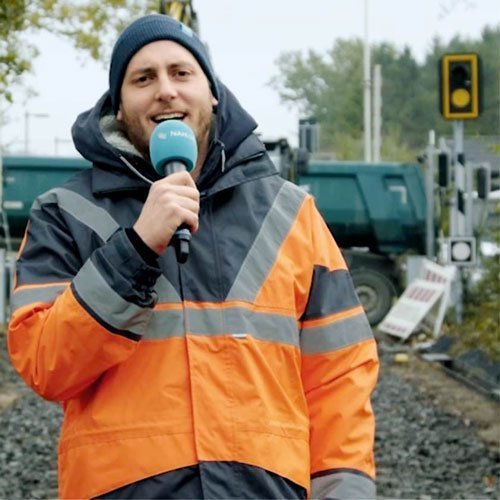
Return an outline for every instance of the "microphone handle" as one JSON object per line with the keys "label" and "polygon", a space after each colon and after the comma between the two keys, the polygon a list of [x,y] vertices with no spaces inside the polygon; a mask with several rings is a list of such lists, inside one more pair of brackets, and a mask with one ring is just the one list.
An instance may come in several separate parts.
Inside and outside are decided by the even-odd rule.
{"label": "microphone handle", "polygon": [[167,176],[171,174],[187,170],[186,166],[183,162],[174,160],[172,161],[167,161],[164,166],[163,169],[163,176]]}
{"label": "microphone handle", "polygon": [[[186,262],[189,255],[191,236],[191,232],[186,224],[182,224],[176,231],[173,236],[171,242],[176,254],[177,261],[181,264]],[[167,176],[174,173],[187,170],[185,164],[179,161],[168,161],[164,167],[164,175]]]}

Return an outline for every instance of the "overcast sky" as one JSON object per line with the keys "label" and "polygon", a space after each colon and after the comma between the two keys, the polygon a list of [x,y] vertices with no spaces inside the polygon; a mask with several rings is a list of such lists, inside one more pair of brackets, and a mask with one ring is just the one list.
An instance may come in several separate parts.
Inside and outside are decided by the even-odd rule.
{"label": "overcast sky", "polygon": [[[286,137],[296,145],[298,113],[280,102],[278,95],[267,83],[277,73],[276,60],[284,51],[312,49],[320,53],[326,53],[338,38],[365,38],[365,0],[193,0],[193,5],[198,14],[201,38],[208,44],[216,72],[258,122],[260,132],[267,137]],[[35,72],[25,80],[39,95],[28,99],[22,91],[15,91],[15,104],[6,109],[9,122],[1,131],[1,140],[15,152],[23,152],[25,145],[25,112],[44,114],[48,117],[29,117],[29,148],[32,153],[51,155],[76,155],[70,140],[70,127],[79,113],[91,107],[107,87],[107,71],[103,64],[91,61],[83,54],[72,49],[69,44],[48,34],[34,39],[41,53],[35,64]],[[368,0],[368,39],[373,43],[384,41],[392,42],[400,49],[408,45],[417,61],[422,61],[436,35],[447,43],[455,34],[478,39],[484,26],[500,24],[500,3],[496,0]]]}

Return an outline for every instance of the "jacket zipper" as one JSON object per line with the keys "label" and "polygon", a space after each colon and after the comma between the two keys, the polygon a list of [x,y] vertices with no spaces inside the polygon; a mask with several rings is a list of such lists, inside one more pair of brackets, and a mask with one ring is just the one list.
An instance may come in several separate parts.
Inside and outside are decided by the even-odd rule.
{"label": "jacket zipper", "polygon": [[207,214],[209,218],[210,229],[212,244],[214,250],[214,254],[216,270],[217,285],[218,293],[218,297],[221,302],[224,302],[222,283],[221,279],[222,275],[221,265],[219,249],[217,245],[217,240],[214,228],[213,213],[213,205],[214,201],[213,195],[209,197],[205,195],[204,198],[207,204]]}

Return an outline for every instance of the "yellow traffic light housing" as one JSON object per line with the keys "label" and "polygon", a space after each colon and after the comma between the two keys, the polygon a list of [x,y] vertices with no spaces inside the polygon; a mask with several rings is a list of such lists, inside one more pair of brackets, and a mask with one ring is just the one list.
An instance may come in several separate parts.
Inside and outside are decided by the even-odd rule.
{"label": "yellow traffic light housing", "polygon": [[474,53],[467,53],[463,54],[446,54],[441,58],[439,75],[440,77],[440,111],[444,118],[448,120],[456,120],[477,119],[481,111],[481,65],[479,56]]}

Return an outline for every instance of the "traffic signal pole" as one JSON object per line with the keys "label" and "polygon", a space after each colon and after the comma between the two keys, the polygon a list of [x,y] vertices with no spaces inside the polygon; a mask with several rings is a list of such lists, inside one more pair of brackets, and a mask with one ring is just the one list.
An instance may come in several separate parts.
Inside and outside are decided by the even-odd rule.
{"label": "traffic signal pole", "polygon": [[453,209],[450,215],[452,218],[450,226],[451,229],[450,236],[473,236],[473,169],[471,164],[467,164],[464,152],[464,146],[463,142],[464,132],[464,123],[461,119],[453,122],[453,157],[455,180],[454,198]]}
{"label": "traffic signal pole", "polygon": [[453,195],[454,201],[452,209],[450,212],[450,236],[466,236],[465,211],[465,160],[463,142],[463,120],[457,120],[453,122],[453,155],[454,177],[454,191]]}
{"label": "traffic signal pole", "polygon": [[456,295],[455,308],[456,323],[461,323],[463,319],[463,290],[466,285],[464,266],[470,266],[475,265],[475,252],[476,242],[473,234],[472,164],[466,165],[464,150],[464,120],[474,120],[478,118],[482,110],[482,76],[481,61],[479,55],[475,53],[453,53],[442,55],[439,64],[439,85],[440,111],[444,119],[453,121],[453,143],[452,160],[454,181],[452,185],[452,202],[450,208],[450,228],[447,242],[448,252],[448,262],[459,267],[459,279],[454,290]]}
{"label": "traffic signal pole", "polygon": [[[450,236],[465,236],[465,206],[464,201],[466,168],[463,141],[463,120],[455,120],[453,123],[453,154],[454,176],[453,195],[454,201],[450,211]],[[460,325],[463,321],[463,291],[464,277],[462,268],[457,269],[458,275],[458,281],[454,289],[455,301],[455,322]],[[451,240],[448,244],[451,245]]]}
{"label": "traffic signal pole", "polygon": [[432,129],[429,133],[429,138],[426,155],[427,161],[427,166],[425,179],[426,187],[426,255],[429,260],[434,261],[436,253],[435,245],[434,222],[434,215],[435,211],[434,202],[434,198],[435,154],[435,133]]}
{"label": "traffic signal pole", "polygon": [[474,208],[473,203],[473,168],[472,164],[467,162],[464,157],[465,173],[465,191],[466,195],[465,202],[465,230],[466,236],[474,236],[473,211]]}
{"label": "traffic signal pole", "polygon": [[453,121],[453,153],[452,158],[454,175],[453,194],[453,204],[450,210],[450,237],[473,238],[473,203],[472,190],[473,178],[472,165],[467,165],[464,153],[464,120],[474,120],[478,118],[482,110],[482,66],[480,56],[475,53],[455,53],[451,54],[445,54],[441,57],[439,65],[439,85],[440,111],[444,119]]}

